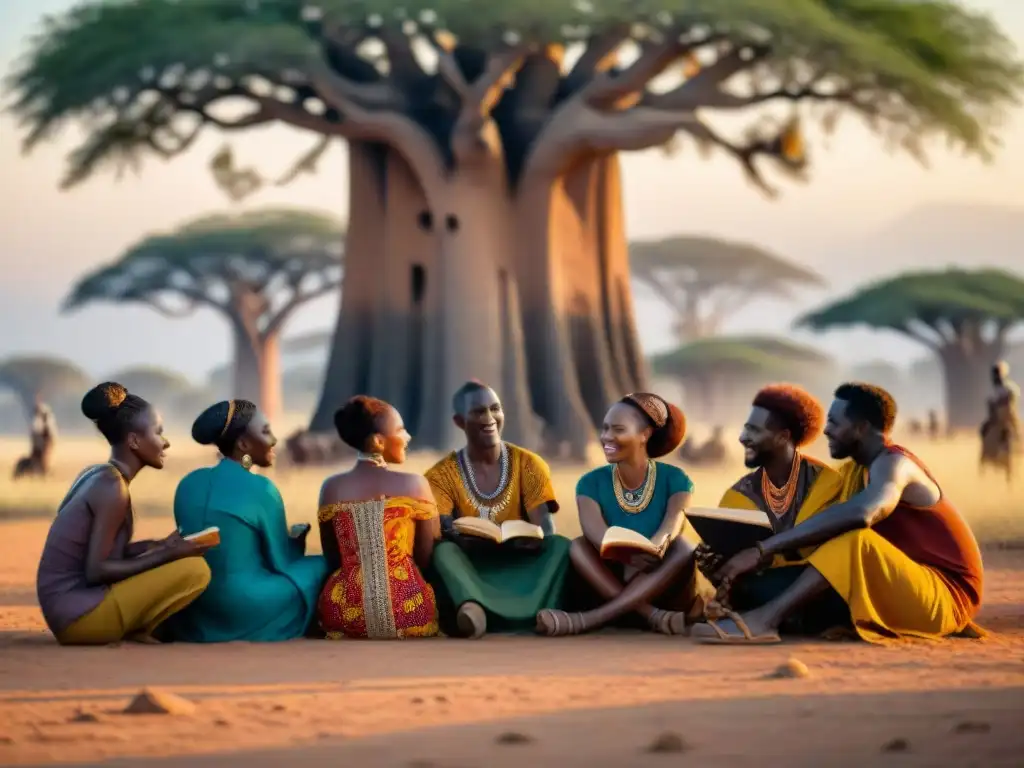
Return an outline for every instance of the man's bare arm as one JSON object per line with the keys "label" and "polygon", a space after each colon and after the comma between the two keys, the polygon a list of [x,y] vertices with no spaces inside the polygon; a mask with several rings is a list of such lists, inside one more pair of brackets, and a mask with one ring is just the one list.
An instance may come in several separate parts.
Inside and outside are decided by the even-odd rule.
{"label": "man's bare arm", "polygon": [[551,506],[549,502],[545,502],[527,511],[528,521],[541,528],[545,536],[554,535],[556,532]]}
{"label": "man's bare arm", "polygon": [[916,479],[918,472],[915,464],[904,456],[887,452],[877,458],[870,468],[869,481],[865,488],[845,502],[834,505],[789,530],[773,536],[763,542],[765,557],[810,546],[820,545],[848,531],[872,527],[890,514],[899,503],[907,486]]}

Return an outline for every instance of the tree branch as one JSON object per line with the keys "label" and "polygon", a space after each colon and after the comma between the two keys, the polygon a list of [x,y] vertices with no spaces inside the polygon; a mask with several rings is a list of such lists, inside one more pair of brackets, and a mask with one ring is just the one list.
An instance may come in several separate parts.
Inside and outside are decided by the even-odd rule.
{"label": "tree branch", "polygon": [[341,285],[341,278],[326,280],[316,287],[305,291],[297,290],[268,320],[260,335],[265,338],[279,332],[289,317],[303,305],[318,298],[334,293]]}
{"label": "tree branch", "polygon": [[700,107],[715,107],[724,108],[729,105],[744,106],[758,102],[749,98],[737,97],[721,90],[721,86],[741,71],[749,69],[768,56],[769,50],[765,45],[756,47],[743,45],[735,47],[711,65],[702,69],[678,87],[664,94],[646,93],[641,103],[645,106],[662,109],[690,112]]}
{"label": "tree branch", "polygon": [[648,83],[663,72],[670,64],[691,48],[680,41],[677,34],[673,34],[666,40],[646,46],[636,61],[620,73],[604,72],[596,76],[582,91],[581,96],[591,106],[601,108],[622,107],[625,100],[630,99],[635,103],[641,96]]}
{"label": "tree branch", "polygon": [[594,76],[607,70],[614,62],[614,54],[630,37],[630,24],[623,23],[615,25],[591,37],[584,52],[564,80],[564,84],[569,93],[575,93],[592,81]]}

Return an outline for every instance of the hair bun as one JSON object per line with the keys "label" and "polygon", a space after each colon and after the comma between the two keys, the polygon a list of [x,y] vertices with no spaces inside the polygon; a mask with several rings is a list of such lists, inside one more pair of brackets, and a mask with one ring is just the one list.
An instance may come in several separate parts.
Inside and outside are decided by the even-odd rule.
{"label": "hair bun", "polygon": [[116,412],[128,396],[128,390],[122,385],[115,382],[104,382],[88,391],[83,398],[81,405],[81,410],[86,417],[95,422]]}
{"label": "hair bun", "polygon": [[191,432],[193,440],[200,445],[214,445],[226,430],[230,406],[230,401],[221,401],[210,406],[197,417],[192,426]]}

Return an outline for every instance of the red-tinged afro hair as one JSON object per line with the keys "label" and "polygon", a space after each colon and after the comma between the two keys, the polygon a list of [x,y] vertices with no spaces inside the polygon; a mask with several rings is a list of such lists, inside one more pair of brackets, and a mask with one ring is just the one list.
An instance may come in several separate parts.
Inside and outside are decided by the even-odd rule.
{"label": "red-tinged afro hair", "polygon": [[679,407],[654,394],[648,393],[632,393],[622,398],[620,402],[630,405],[641,413],[653,429],[652,434],[647,443],[647,453],[650,458],[655,459],[668,455],[682,443],[686,433],[686,422],[685,415]]}
{"label": "red-tinged afro hair", "polygon": [[790,432],[794,445],[799,448],[811,443],[821,435],[825,420],[825,411],[821,403],[811,394],[799,386],[788,384],[773,384],[765,387],[758,392],[753,401],[753,406],[762,408],[769,412],[779,425]]}
{"label": "red-tinged afro hair", "polygon": [[388,410],[391,406],[385,401],[365,395],[357,395],[348,400],[344,405],[335,412],[333,420],[338,434],[343,442],[358,451],[364,451],[370,438],[380,430],[379,426],[380,416]]}

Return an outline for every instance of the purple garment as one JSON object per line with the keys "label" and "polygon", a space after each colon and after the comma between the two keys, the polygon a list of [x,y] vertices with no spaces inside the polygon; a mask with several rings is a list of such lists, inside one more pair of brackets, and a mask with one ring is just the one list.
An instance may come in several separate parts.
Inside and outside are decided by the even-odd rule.
{"label": "purple garment", "polygon": [[[92,478],[105,469],[116,471],[110,464],[84,471],[72,486],[51,525],[42,553],[37,573],[37,597],[44,618],[52,633],[58,634],[97,607],[107,594],[108,587],[89,585],[86,579],[86,559],[93,518],[93,512],[86,503],[72,503],[73,496]],[[110,559],[125,559],[127,546],[132,535],[131,514],[117,534],[110,555]]]}

